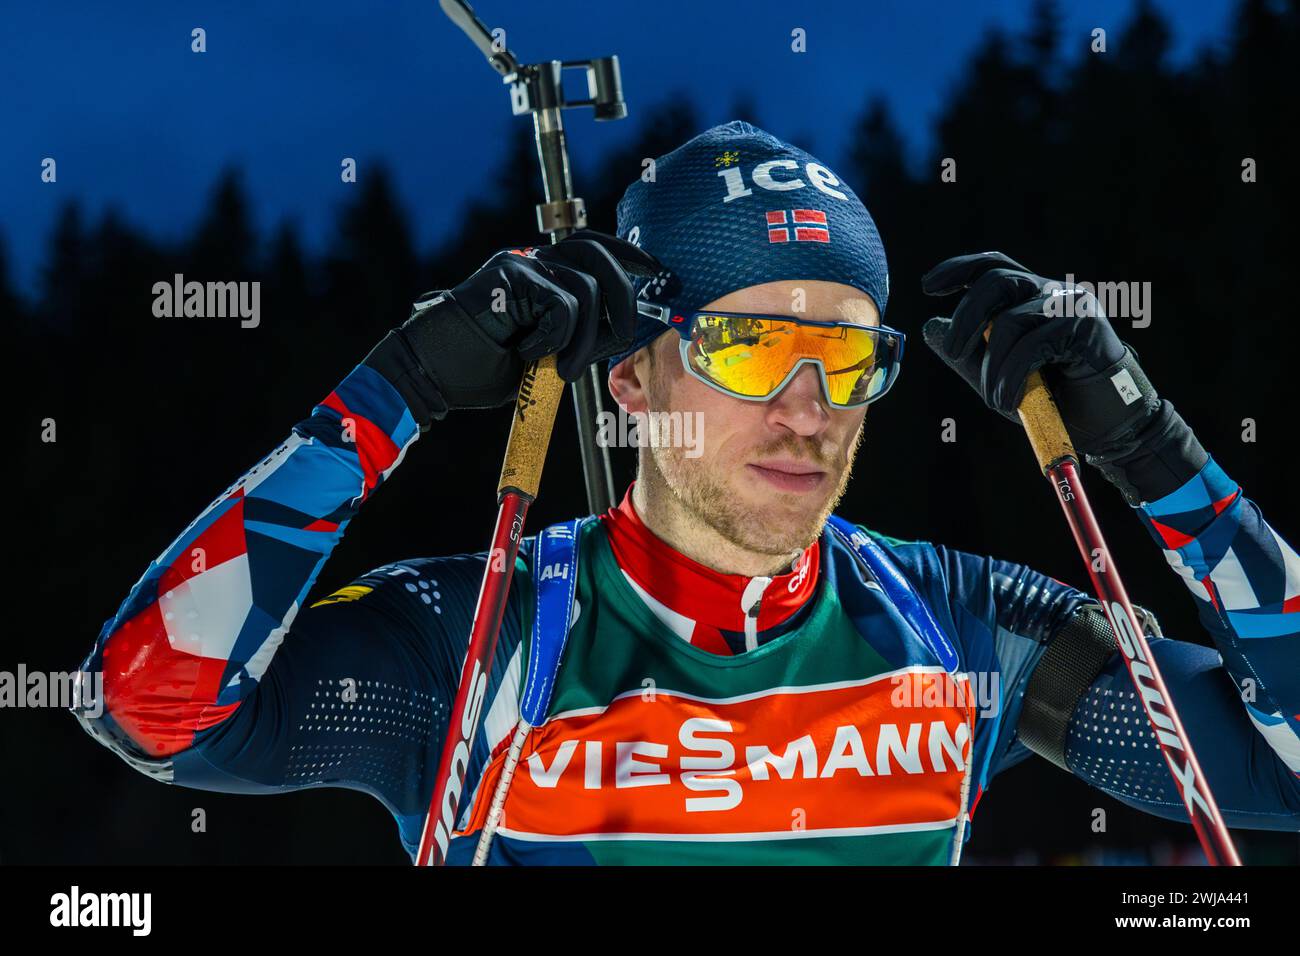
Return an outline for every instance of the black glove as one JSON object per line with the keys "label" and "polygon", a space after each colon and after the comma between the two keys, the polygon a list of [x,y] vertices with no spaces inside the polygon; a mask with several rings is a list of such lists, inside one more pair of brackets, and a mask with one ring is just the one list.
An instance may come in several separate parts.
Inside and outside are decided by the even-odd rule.
{"label": "black glove", "polygon": [[[941,296],[967,289],[951,318],[931,318],[921,330],[927,345],[977,391],[989,407],[1018,423],[1017,409],[1029,373],[1040,369],[1077,451],[1122,490],[1131,505],[1168,495],[1202,468],[1208,457],[1170,402],[1161,400],[1137,362],[1136,352],[1120,340],[1092,294],[1061,282],[1051,283],[997,251],[951,258],[932,269],[921,279],[924,293]],[[983,334],[991,321],[993,326],[987,343]]]}
{"label": "black glove", "polygon": [[410,318],[382,341],[363,362],[382,374],[399,390],[423,430],[453,409],[498,407],[514,400],[526,364],[556,352],[558,373],[566,381],[575,381],[592,364],[617,353],[631,343],[638,313],[630,275],[651,277],[664,269],[650,254],[622,239],[590,230],[580,230],[553,245],[502,251],[493,255],[476,273],[449,291],[427,293],[414,303]]}

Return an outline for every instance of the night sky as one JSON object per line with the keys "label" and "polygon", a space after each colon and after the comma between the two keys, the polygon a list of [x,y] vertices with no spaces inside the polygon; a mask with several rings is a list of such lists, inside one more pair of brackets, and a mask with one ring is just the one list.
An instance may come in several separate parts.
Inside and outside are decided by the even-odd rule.
{"label": "night sky", "polygon": [[[422,251],[471,223],[459,218],[466,200],[489,183],[508,124],[531,122],[510,115],[506,90],[478,53],[431,0],[361,3],[71,3],[9,4],[0,29],[0,183],[0,232],[13,282],[26,293],[34,291],[55,215],[65,201],[76,197],[92,222],[108,207],[158,239],[180,238],[197,222],[218,173],[239,166],[263,236],[286,219],[299,225],[308,250],[320,250],[330,241],[336,208],[354,186],[340,183],[339,160],[356,156],[361,177],[379,159],[390,165]],[[677,90],[690,94],[705,125],[726,121],[741,98],[754,102],[761,125],[835,166],[853,123],[869,96],[885,96],[915,161],[924,153],[935,112],[987,29],[1024,30],[1031,0],[844,2],[653,3],[564,0],[530,3],[481,0],[474,9],[489,25],[506,27],[508,44],[523,62],[619,54],[630,116],[622,122],[595,124],[583,110],[565,113],[579,196],[585,161],[631,136],[647,108]],[[1219,44],[1229,28],[1230,0],[1155,3],[1173,27],[1173,59],[1184,62],[1200,47]],[[1132,0],[1060,3],[1064,47],[1077,57],[1094,26],[1106,27],[1113,44],[1132,11]],[[41,159],[50,155],[58,161],[58,183],[40,182]],[[796,26],[807,30],[808,53],[790,51],[790,32]],[[207,53],[190,52],[190,30],[207,29]]]}

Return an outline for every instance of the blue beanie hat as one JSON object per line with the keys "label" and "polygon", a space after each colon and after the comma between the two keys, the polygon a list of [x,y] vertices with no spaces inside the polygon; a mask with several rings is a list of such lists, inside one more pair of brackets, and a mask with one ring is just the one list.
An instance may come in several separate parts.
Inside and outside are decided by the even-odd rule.
{"label": "blue beanie hat", "polygon": [[[789,279],[834,281],[852,286],[870,295],[883,317],[888,295],[888,277],[884,249],[872,218],[853,191],[813,156],[742,120],[710,128],[654,162],[653,182],[644,176],[630,185],[617,206],[617,235],[645,249],[664,263],[668,276],[633,279],[639,296],[685,314],[696,310],[730,292],[756,284]],[[640,316],[632,346],[609,360],[612,366],[671,329],[659,322]]]}

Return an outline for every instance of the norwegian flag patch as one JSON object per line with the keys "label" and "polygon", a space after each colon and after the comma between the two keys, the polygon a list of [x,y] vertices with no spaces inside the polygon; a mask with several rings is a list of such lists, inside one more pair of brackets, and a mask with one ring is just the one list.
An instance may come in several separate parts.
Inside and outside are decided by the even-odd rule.
{"label": "norwegian flag patch", "polygon": [[826,213],[822,210],[811,209],[770,210],[765,214],[768,228],[769,243],[783,243],[791,241],[807,241],[829,243],[830,239]]}

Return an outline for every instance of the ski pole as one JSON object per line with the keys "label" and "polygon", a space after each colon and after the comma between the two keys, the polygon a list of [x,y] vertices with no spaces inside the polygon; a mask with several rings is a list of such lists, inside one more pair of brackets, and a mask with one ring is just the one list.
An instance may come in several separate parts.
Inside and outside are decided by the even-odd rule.
{"label": "ski pole", "polygon": [[454,830],[506,604],[528,507],[535,499],[557,409],[565,386],[557,371],[554,354],[528,365],[521,383],[497,492],[499,505],[491,547],[473,617],[470,638],[449,723],[416,858],[416,865],[444,865],[451,835]]}
{"label": "ski pole", "polygon": [[1209,864],[1241,866],[1239,856],[1187,736],[1087,498],[1078,469],[1078,458],[1054,401],[1038,370],[1028,376],[1024,395],[1017,410],[1043,474],[1053,485],[1130,675]]}

